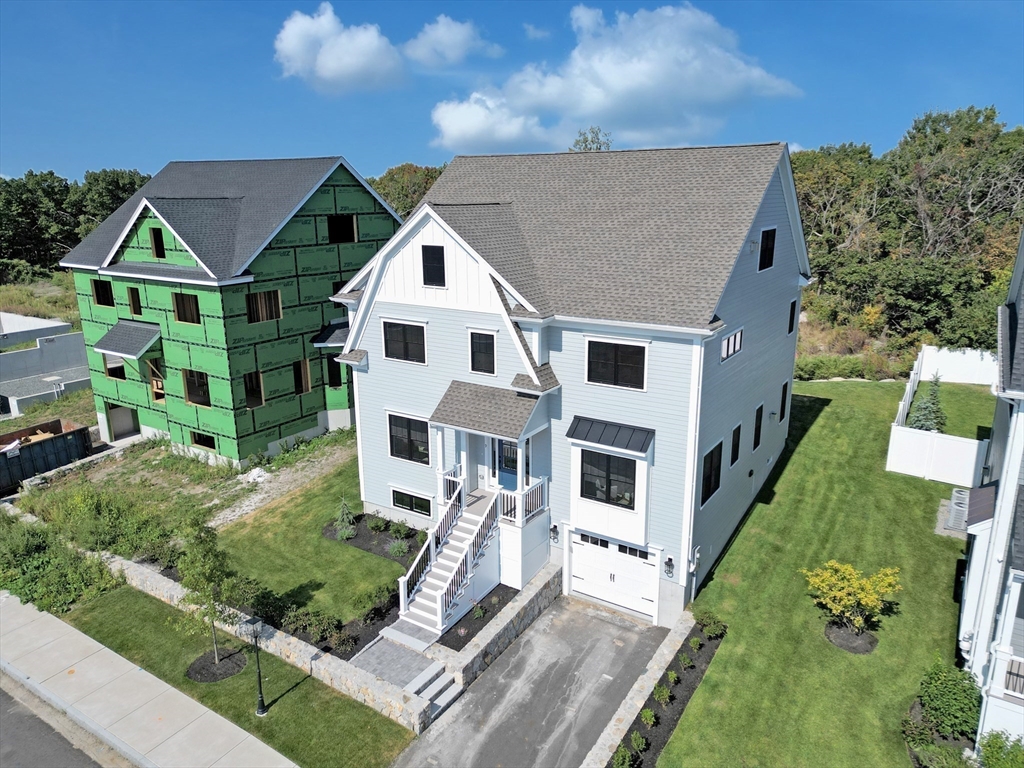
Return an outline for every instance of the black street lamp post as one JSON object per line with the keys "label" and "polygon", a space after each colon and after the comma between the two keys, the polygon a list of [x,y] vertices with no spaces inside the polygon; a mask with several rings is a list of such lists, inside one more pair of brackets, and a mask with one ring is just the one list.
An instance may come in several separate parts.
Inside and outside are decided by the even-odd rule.
{"label": "black street lamp post", "polygon": [[264,701],[262,686],[262,679],[259,654],[259,637],[265,625],[259,617],[253,617],[248,619],[244,622],[249,628],[252,642],[254,646],[257,671],[257,706],[255,714],[260,717],[265,716],[268,711]]}

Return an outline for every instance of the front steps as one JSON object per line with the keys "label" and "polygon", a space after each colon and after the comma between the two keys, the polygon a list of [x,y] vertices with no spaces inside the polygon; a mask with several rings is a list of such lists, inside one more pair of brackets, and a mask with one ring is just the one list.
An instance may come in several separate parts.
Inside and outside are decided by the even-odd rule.
{"label": "front steps", "polygon": [[455,685],[454,678],[451,674],[446,673],[444,665],[439,662],[435,662],[415,679],[405,686],[404,690],[427,699],[431,702],[430,714],[432,721],[437,719],[458,697],[464,690],[459,686]]}

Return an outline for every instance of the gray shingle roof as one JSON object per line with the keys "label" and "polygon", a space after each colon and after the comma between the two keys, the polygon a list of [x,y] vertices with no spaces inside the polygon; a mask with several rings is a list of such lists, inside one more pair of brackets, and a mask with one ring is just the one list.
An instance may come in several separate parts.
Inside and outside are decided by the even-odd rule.
{"label": "gray shingle roof", "polygon": [[353,349],[348,353],[339,355],[336,359],[341,362],[357,365],[361,364],[366,358],[368,354],[366,350],[358,349]]}
{"label": "gray shingle roof", "polygon": [[124,358],[137,359],[143,354],[160,338],[161,332],[158,324],[124,320],[118,320],[93,346],[94,352],[112,354]]}
{"label": "gray shingle roof", "polygon": [[573,420],[566,434],[569,438],[626,450],[642,453],[646,452],[654,438],[655,434],[654,430],[574,416]]}
{"label": "gray shingle roof", "polygon": [[779,143],[766,145],[552,154],[455,157],[423,199],[544,316],[551,314],[701,328],[709,327],[717,303],[785,146]]}
{"label": "gray shingle roof", "polygon": [[452,381],[430,418],[430,422],[461,429],[467,429],[513,440],[519,439],[538,402],[537,396],[520,394],[511,390],[457,381]]}
{"label": "gray shingle roof", "polygon": [[236,275],[257,250],[342,158],[336,157],[296,159],[223,161],[171,162],[100,225],[61,261],[62,266],[96,268],[100,266],[131,219],[143,198],[148,199],[195,252],[218,279],[226,279]]}
{"label": "gray shingle roof", "polygon": [[153,264],[138,262],[116,262],[101,270],[101,274],[124,275],[140,275],[165,280],[208,282],[213,282],[208,273],[199,266],[193,267]]}
{"label": "gray shingle roof", "polygon": [[515,389],[520,389],[529,390],[537,392],[545,392],[560,386],[560,384],[550,364],[546,363],[539,366],[535,369],[540,381],[539,388],[527,374],[518,374],[513,378],[512,387]]}
{"label": "gray shingle roof", "polygon": [[337,323],[326,326],[313,340],[312,343],[314,347],[343,347],[348,339],[350,332],[350,326],[346,323]]}
{"label": "gray shingle roof", "polygon": [[77,366],[71,368],[0,382],[0,394],[6,397],[18,399],[40,394],[53,392],[55,384],[68,384],[90,380],[90,372],[88,366]]}

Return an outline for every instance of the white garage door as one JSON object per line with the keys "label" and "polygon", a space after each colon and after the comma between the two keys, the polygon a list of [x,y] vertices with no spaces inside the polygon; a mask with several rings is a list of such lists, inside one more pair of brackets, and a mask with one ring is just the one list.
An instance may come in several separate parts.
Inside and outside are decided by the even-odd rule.
{"label": "white garage door", "polygon": [[647,552],[586,534],[572,534],[572,590],[646,615],[653,615],[658,583],[656,576],[656,562]]}

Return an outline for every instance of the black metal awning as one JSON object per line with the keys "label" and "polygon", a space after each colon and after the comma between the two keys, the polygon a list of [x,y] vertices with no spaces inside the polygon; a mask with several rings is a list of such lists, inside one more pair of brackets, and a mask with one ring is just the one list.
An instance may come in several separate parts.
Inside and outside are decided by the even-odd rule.
{"label": "black metal awning", "polygon": [[654,438],[655,434],[654,430],[575,416],[566,434],[568,438],[581,441],[639,453],[646,453]]}

